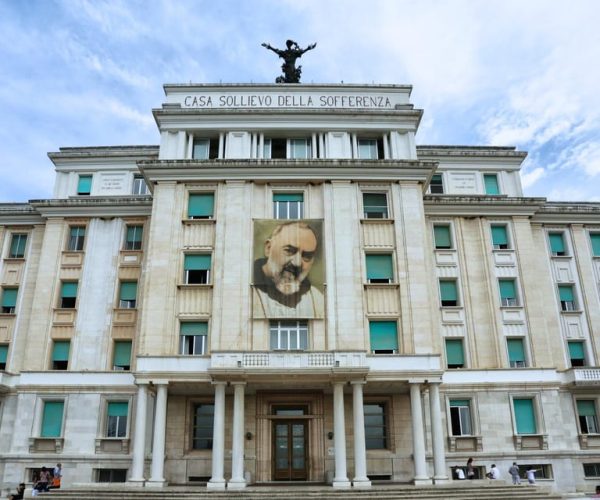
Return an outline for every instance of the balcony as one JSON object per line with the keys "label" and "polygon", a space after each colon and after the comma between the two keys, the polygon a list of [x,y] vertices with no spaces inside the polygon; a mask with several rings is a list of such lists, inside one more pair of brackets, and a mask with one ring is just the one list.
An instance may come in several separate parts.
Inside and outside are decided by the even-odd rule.
{"label": "balcony", "polygon": [[306,370],[312,372],[316,370],[330,370],[334,369],[368,371],[365,352],[334,352],[275,351],[271,352],[214,352],[211,357],[210,370],[218,370],[244,369],[249,371],[276,370]]}
{"label": "balcony", "polygon": [[593,368],[574,368],[569,370],[565,372],[565,382],[568,384],[573,384],[578,386],[587,385],[600,385],[600,368]]}

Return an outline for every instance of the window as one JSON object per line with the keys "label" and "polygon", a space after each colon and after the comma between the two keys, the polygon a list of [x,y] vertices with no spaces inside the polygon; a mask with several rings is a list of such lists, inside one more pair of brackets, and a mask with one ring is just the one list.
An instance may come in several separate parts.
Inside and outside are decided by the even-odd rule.
{"label": "window", "polygon": [[398,351],[398,346],[397,325],[396,321],[369,321],[370,345],[371,352],[375,354],[396,354]]}
{"label": "window", "polygon": [[53,342],[52,361],[52,370],[67,370],[68,366],[70,347],[70,341],[68,340],[59,341],[58,339]]}
{"label": "window", "polygon": [[283,138],[272,138],[264,140],[263,153],[263,157],[266,159],[285,159],[287,156],[287,140]]}
{"label": "window", "polygon": [[566,256],[567,254],[563,234],[561,231],[556,233],[549,233],[549,238],[550,248],[552,256]]}
{"label": "window", "polygon": [[12,234],[11,243],[9,253],[9,258],[22,258],[24,257],[27,239],[27,234]]}
{"label": "window", "polygon": [[130,282],[120,282],[119,303],[119,308],[126,309],[131,309],[136,308],[137,285],[137,281]]}
{"label": "window", "polygon": [[70,234],[68,244],[68,251],[82,251],[84,247],[85,233],[85,227],[81,226],[71,226],[70,229]]}
{"label": "window", "polygon": [[450,415],[452,434],[454,436],[472,435],[471,411],[470,409],[471,401],[467,399],[465,400],[450,400]]}
{"label": "window", "polygon": [[537,434],[537,426],[534,405],[534,400],[531,398],[513,398],[513,404],[517,434]]}
{"label": "window", "polygon": [[595,257],[600,257],[600,233],[590,233],[590,238],[592,249],[592,255]]}
{"label": "window", "polygon": [[501,306],[506,307],[515,307],[519,305],[517,297],[515,279],[498,279],[501,302]]}
{"label": "window", "polygon": [[366,270],[368,283],[393,283],[393,270],[392,255],[388,254],[366,254]]}
{"label": "window", "polygon": [[212,139],[206,138],[195,138],[193,142],[193,147],[192,158],[202,160],[210,159],[214,159],[218,158],[219,154],[219,142],[217,138]]}
{"label": "window", "polygon": [[430,183],[430,193],[433,194],[444,194],[443,178],[442,174],[436,174],[432,176]]}
{"label": "window", "polygon": [[75,308],[76,304],[77,291],[78,287],[78,282],[62,282],[61,287],[61,291],[60,308]]}
{"label": "window", "polygon": [[113,438],[126,438],[127,432],[128,402],[109,402],[107,406],[107,416],[106,437]]}
{"label": "window", "polygon": [[127,469],[96,469],[97,478],[97,482],[102,483],[117,483],[126,482]]}
{"label": "window", "polygon": [[358,156],[359,159],[381,159],[384,157],[383,144],[383,139],[362,139],[360,138],[357,140]]}
{"label": "window", "polygon": [[180,353],[183,355],[204,355],[207,351],[207,344],[208,322],[185,322],[180,324]]}
{"label": "window", "polygon": [[210,281],[211,255],[207,254],[186,254],[184,260],[185,284],[208,284]]}
{"label": "window", "polygon": [[126,227],[126,236],[124,250],[140,250],[142,247],[143,229],[143,225],[134,225]]}
{"label": "window", "polygon": [[77,191],[77,195],[90,195],[91,191],[92,181],[92,175],[79,175]]}
{"label": "window", "polygon": [[306,321],[274,321],[270,323],[270,350],[304,350],[308,349],[308,325]]}
{"label": "window", "polygon": [[304,204],[303,199],[303,193],[273,193],[273,217],[276,219],[303,219],[303,208]]}
{"label": "window", "polygon": [[585,350],[585,343],[582,341],[568,341],[568,348],[571,367],[580,367],[586,365]]}
{"label": "window", "polygon": [[449,369],[454,368],[462,368],[465,366],[465,362],[463,346],[463,339],[454,339],[446,338],[445,343],[447,362],[447,366]]}
{"label": "window", "polygon": [[387,449],[387,434],[387,406],[385,403],[365,402],[363,405],[366,449]]}
{"label": "window", "polygon": [[40,437],[47,438],[54,438],[62,436],[62,425],[64,405],[64,401],[44,401],[43,406],[42,423]]}
{"label": "window", "polygon": [[441,306],[444,307],[459,306],[458,297],[457,285],[456,280],[452,280],[440,279],[439,282],[441,302]]}
{"label": "window", "polygon": [[497,174],[484,174],[483,177],[485,190],[485,194],[490,195],[498,195],[500,194],[498,182]]}
{"label": "window", "polygon": [[142,175],[134,175],[132,189],[132,195],[146,195],[150,192],[144,178]]}
{"label": "window", "polygon": [[387,196],[386,193],[363,193],[363,206],[364,218],[371,219],[373,218],[382,219],[388,218]]}
{"label": "window", "polygon": [[434,239],[435,249],[452,249],[452,243],[450,225],[446,224],[436,224],[433,226],[434,232]]}
{"label": "window", "polygon": [[209,219],[213,218],[214,212],[214,193],[190,193],[188,201],[188,219]]}
{"label": "window", "polygon": [[508,249],[509,247],[507,229],[507,225],[499,225],[493,224],[491,226],[492,244],[494,249]]}
{"label": "window", "polygon": [[311,139],[305,138],[298,139],[289,139],[289,153],[288,157],[291,159],[307,159],[311,158],[312,153],[311,152],[312,149],[311,144]]}
{"label": "window", "polygon": [[520,476],[523,480],[527,479],[526,475],[527,469],[531,468],[536,470],[535,475],[536,479],[553,479],[553,472],[551,464],[527,464],[520,467]]}
{"label": "window", "polygon": [[575,303],[573,287],[572,285],[558,285],[559,294],[559,298],[562,311],[572,311],[576,310],[576,303]]}
{"label": "window", "polygon": [[8,344],[0,344],[0,370],[5,370],[6,368],[7,359],[8,351]]}
{"label": "window", "polygon": [[510,367],[515,368],[519,368],[527,366],[525,353],[524,342],[522,338],[508,338],[507,341],[508,356],[509,362]]}
{"label": "window", "polygon": [[577,410],[581,432],[583,434],[596,434],[600,432],[598,425],[598,423],[595,400],[577,400]]}
{"label": "window", "polygon": [[583,464],[584,472],[584,476],[587,478],[596,478],[600,477],[600,462],[598,463],[585,463]]}
{"label": "window", "polygon": [[193,410],[192,443],[192,449],[211,450],[213,446],[213,435],[214,413],[214,404],[203,403],[194,405]]}
{"label": "window", "polygon": [[16,305],[18,290],[18,288],[2,288],[2,314],[14,314],[16,309]]}
{"label": "window", "polygon": [[113,370],[117,371],[124,370],[130,370],[131,360],[132,341],[128,340],[121,341],[114,341],[113,366]]}

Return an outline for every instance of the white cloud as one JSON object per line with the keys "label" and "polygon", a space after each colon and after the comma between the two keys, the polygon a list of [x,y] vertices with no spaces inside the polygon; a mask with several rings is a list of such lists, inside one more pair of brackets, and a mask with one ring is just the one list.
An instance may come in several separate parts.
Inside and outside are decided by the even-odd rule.
{"label": "white cloud", "polygon": [[521,171],[521,179],[523,188],[526,189],[534,184],[543,177],[546,173],[543,167],[537,167],[532,170],[527,172]]}

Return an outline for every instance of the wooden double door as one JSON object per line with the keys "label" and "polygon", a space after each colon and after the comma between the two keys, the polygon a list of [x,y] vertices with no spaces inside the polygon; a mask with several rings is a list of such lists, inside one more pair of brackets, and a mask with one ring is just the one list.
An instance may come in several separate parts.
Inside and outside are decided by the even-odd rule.
{"label": "wooden double door", "polygon": [[281,420],[276,419],[272,421],[272,439],[273,447],[272,451],[273,469],[273,479],[277,481],[304,481],[308,479],[308,420],[283,419]]}

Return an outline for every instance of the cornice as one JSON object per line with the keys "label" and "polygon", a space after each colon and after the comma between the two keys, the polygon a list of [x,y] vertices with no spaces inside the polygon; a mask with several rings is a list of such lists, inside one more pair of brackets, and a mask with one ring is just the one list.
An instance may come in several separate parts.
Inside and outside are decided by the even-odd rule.
{"label": "cornice", "polygon": [[328,83],[310,84],[306,83],[296,84],[276,84],[254,83],[190,83],[186,84],[182,83],[167,83],[162,86],[166,96],[169,91],[186,92],[191,92],[196,90],[237,91],[247,88],[252,90],[279,91],[290,91],[317,90],[321,89],[328,90],[337,90],[341,91],[348,90],[356,91],[358,89],[369,91],[385,92],[386,91],[394,93],[401,92],[410,94],[413,88],[412,85],[400,84],[348,84]]}
{"label": "cornice", "polygon": [[88,217],[108,217],[131,216],[147,216],[151,215],[152,207],[152,198],[149,196],[132,196],[128,197],[116,197],[112,198],[104,197],[95,197],[60,199],[34,200],[30,200],[31,205],[44,217],[75,217],[79,216]]}
{"label": "cornice", "polygon": [[545,203],[545,198],[532,198],[518,197],[475,195],[466,196],[450,195],[446,196],[442,195],[425,195],[423,201],[425,214],[429,216],[461,216],[470,217],[508,215],[516,215],[532,217]]}
{"label": "cornice", "polygon": [[48,155],[59,171],[61,164],[70,165],[74,163],[82,164],[111,164],[127,162],[134,162],[145,159],[157,158],[159,153],[159,146],[155,145],[144,145],[142,146],[121,146],[60,148],[58,152],[49,152]]}
{"label": "cornice", "polygon": [[588,202],[547,202],[533,217],[532,222],[543,223],[587,223],[600,224],[600,203]]}
{"label": "cornice", "polygon": [[0,204],[0,225],[24,225],[41,224],[44,222],[40,214],[33,206],[28,203],[12,203],[10,204]]}

